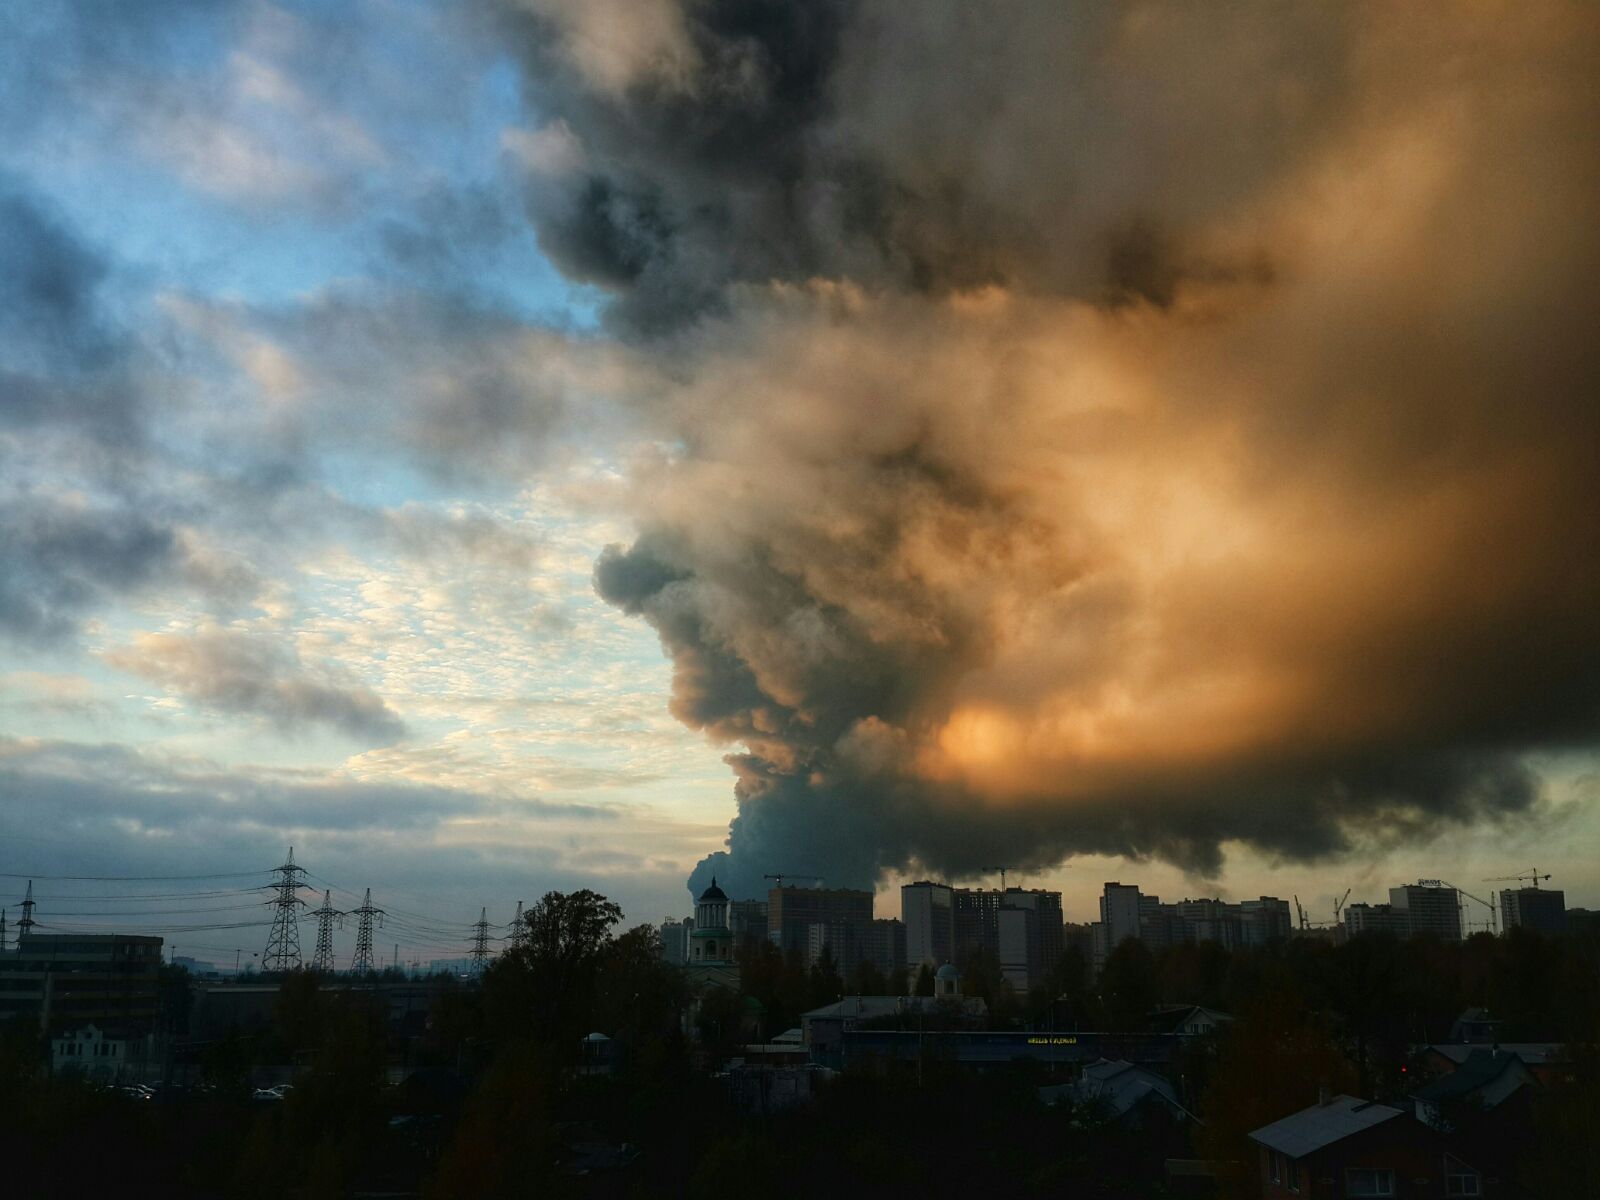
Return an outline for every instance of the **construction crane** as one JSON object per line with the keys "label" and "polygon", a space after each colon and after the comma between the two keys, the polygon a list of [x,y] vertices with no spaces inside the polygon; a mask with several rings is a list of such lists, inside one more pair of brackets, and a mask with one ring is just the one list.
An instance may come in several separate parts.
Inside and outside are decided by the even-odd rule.
{"label": "construction crane", "polygon": [[1001,865],[999,866],[986,866],[981,869],[987,872],[999,872],[1001,879],[1001,891],[1006,890],[1006,880],[1008,872],[1020,870],[1016,865]]}
{"label": "construction crane", "polygon": [[1534,889],[1538,889],[1540,880],[1549,880],[1553,877],[1547,873],[1541,875],[1535,867],[1526,872],[1511,876],[1490,878],[1482,881],[1489,882],[1519,882],[1528,881]]}
{"label": "construction crane", "polygon": [[765,879],[774,881],[774,886],[781,889],[785,879],[794,879],[809,880],[821,887],[824,878],[820,876],[790,873],[764,874]]}
{"label": "construction crane", "polygon": [[[1461,896],[1471,899],[1484,906],[1489,911],[1489,919],[1486,923],[1485,929],[1490,932],[1497,932],[1497,914],[1493,903],[1485,900],[1448,881],[1441,880],[1442,885],[1453,889]],[[1461,923],[1464,932],[1468,927],[1465,914],[1465,903],[1458,900],[1461,916]]]}
{"label": "construction crane", "polygon": [[1298,899],[1297,893],[1293,898],[1298,917],[1299,925],[1300,930],[1304,930],[1308,928],[1308,923],[1305,912]]}
{"label": "construction crane", "polygon": [[1337,926],[1340,922],[1340,916],[1343,908],[1351,893],[1352,889],[1347,887],[1346,891],[1340,899],[1335,902],[1334,907],[1334,924]]}

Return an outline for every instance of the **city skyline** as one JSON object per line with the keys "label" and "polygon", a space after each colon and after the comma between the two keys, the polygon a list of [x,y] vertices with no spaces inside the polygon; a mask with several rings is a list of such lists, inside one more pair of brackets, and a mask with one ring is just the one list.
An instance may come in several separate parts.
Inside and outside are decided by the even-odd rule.
{"label": "city skyline", "polygon": [[422,3],[170,3],[17,7],[0,18],[0,863],[0,904],[14,914],[27,878],[269,872],[288,847],[336,887],[464,929],[551,890],[604,892],[637,924],[683,914],[712,872],[740,900],[783,871],[871,889],[890,916],[904,881],[1009,882],[1061,891],[1068,920],[1087,920],[1107,879],[1165,897],[1294,897],[1324,920],[1342,894],[1379,904],[1393,885],[1442,876],[1471,891],[1536,865],[1575,907],[1600,908],[1595,405],[1587,279],[1596,265],[1591,16],[1550,13],[1510,30],[1490,13],[1393,22],[1356,8],[1272,24],[1250,15],[1136,17],[1090,6],[973,32],[946,6],[797,5],[765,25],[678,3]]}

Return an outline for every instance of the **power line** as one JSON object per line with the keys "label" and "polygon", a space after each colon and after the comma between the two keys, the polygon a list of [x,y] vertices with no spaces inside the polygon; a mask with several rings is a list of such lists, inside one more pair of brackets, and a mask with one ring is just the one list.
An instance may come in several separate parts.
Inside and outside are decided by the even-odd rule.
{"label": "power line", "polygon": [[241,872],[204,874],[198,875],[133,876],[93,876],[51,875],[39,873],[10,873],[0,872],[0,878],[61,881],[114,882],[156,882],[240,878],[270,874],[275,872],[261,870]]}

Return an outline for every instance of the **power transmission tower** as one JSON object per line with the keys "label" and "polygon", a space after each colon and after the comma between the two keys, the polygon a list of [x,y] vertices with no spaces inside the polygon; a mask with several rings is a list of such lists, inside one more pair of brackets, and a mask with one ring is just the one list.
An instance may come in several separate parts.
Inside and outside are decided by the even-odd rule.
{"label": "power transmission tower", "polygon": [[333,909],[331,905],[331,892],[325,890],[323,903],[314,915],[318,927],[316,947],[311,964],[311,970],[331,974],[334,969],[334,955],[332,937],[332,928],[336,921],[342,929],[344,913]]}
{"label": "power transmission tower", "polygon": [[470,954],[472,960],[471,973],[480,976],[486,968],[490,952],[488,944],[489,938],[489,925],[487,920],[486,907],[480,910],[480,920],[473,925],[474,935],[473,944]]}
{"label": "power transmission tower", "polygon": [[[518,900],[516,910],[511,927],[508,949],[515,949],[523,945],[526,940],[527,928],[524,919],[524,901]],[[4,923],[0,923],[2,929]]]}
{"label": "power transmission tower", "polygon": [[6,931],[6,909],[0,909],[0,952],[2,952],[7,948]]}
{"label": "power transmission tower", "polygon": [[357,941],[355,952],[351,967],[351,974],[369,974],[376,970],[373,958],[373,918],[377,917],[377,923],[381,927],[383,923],[384,910],[374,907],[371,902],[371,890],[367,888],[362,906],[353,911],[359,918]]}
{"label": "power transmission tower", "polygon": [[33,883],[30,879],[27,884],[25,898],[21,905],[22,916],[17,925],[19,949],[23,937],[30,936],[35,923],[33,917],[35,903],[32,896]]}
{"label": "power transmission tower", "polygon": [[299,877],[305,873],[305,869],[294,864],[291,845],[286,862],[274,871],[281,877],[271,886],[276,893],[275,898],[269,902],[275,910],[267,944],[263,957],[263,970],[268,972],[298,969],[302,964],[298,925],[298,908],[305,903],[298,897]]}

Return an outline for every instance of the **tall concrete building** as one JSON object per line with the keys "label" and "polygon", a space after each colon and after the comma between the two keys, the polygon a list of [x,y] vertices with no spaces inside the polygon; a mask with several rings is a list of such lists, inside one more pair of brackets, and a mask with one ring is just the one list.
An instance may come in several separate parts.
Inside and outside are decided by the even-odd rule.
{"label": "tall concrete building", "polygon": [[1060,892],[1012,887],[1001,890],[957,888],[925,880],[902,887],[902,915],[905,926],[907,968],[961,962],[980,949],[996,957],[1006,978],[1021,991],[1042,982],[1061,954],[1064,939]]}
{"label": "tall concrete building", "polygon": [[925,880],[902,886],[902,920],[904,924],[906,945],[905,965],[913,971],[925,964],[937,967],[954,960],[954,888]]}
{"label": "tall concrete building", "polygon": [[1041,889],[1008,888],[999,894],[999,905],[996,911],[996,950],[1003,974],[1019,992],[1043,984],[1062,953],[1064,928],[1060,893]]}
{"label": "tall concrete building", "polygon": [[1240,944],[1247,946],[1264,945],[1290,936],[1293,928],[1289,902],[1278,898],[1264,896],[1253,900],[1244,900],[1231,907],[1236,910],[1240,929]]}
{"label": "tall concrete building", "polygon": [[872,962],[880,972],[892,980],[900,981],[906,976],[907,950],[907,929],[902,921],[889,918],[882,918],[871,921],[856,949],[858,960]]}
{"label": "tall concrete building", "polygon": [[1346,936],[1353,937],[1366,933],[1385,932],[1402,939],[1409,936],[1411,928],[1408,913],[1402,909],[1396,909],[1390,904],[1373,904],[1359,902],[1346,905],[1343,910],[1343,923]]}
{"label": "tall concrete building", "polygon": [[827,935],[836,962],[845,970],[844,959],[851,953],[854,942],[863,935],[873,920],[873,892],[863,890],[811,888],[785,886],[770,889],[767,902],[768,937],[786,955],[792,952],[808,955],[813,939],[811,925],[843,927],[844,933]]}
{"label": "tall concrete building", "polygon": [[729,906],[728,920],[736,948],[748,938],[766,940],[768,936],[768,902],[764,900],[732,900]]}
{"label": "tall concrete building", "polygon": [[1096,926],[1094,953],[1096,970],[1100,967],[1113,949],[1129,938],[1139,939],[1141,931],[1141,895],[1137,885],[1123,885],[1118,882],[1105,882],[1099,902],[1099,921]]}
{"label": "tall concrete building", "polygon": [[1507,932],[1516,927],[1523,927],[1546,933],[1563,933],[1566,928],[1566,912],[1563,891],[1533,887],[1502,890],[1500,898],[1502,929]]}
{"label": "tall concrete building", "polygon": [[1445,941],[1460,941],[1462,937],[1459,894],[1456,889],[1444,885],[1436,880],[1422,880],[1417,883],[1389,889],[1390,908],[1405,912],[1411,935],[1429,934]]}
{"label": "tall concrete building", "polygon": [[681,966],[689,961],[689,937],[694,927],[694,921],[691,916],[680,920],[664,920],[659,927],[663,960],[669,964]]}

